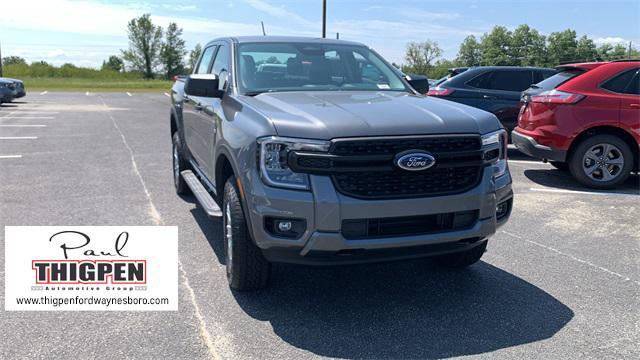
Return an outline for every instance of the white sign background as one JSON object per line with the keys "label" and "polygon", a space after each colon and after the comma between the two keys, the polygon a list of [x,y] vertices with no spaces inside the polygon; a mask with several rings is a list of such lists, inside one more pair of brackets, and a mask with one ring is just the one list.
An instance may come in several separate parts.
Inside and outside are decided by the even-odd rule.
{"label": "white sign background", "polygon": [[[90,310],[105,311],[178,311],[178,226],[6,226],[5,231],[5,310],[56,311],[85,311]],[[35,284],[36,275],[32,267],[32,260],[64,260],[64,253],[60,246],[66,241],[68,247],[75,247],[84,243],[83,238],[77,236],[73,238],[65,234],[50,241],[51,236],[62,231],[76,231],[89,235],[90,243],[82,248],[74,250],[67,250],[69,260],[146,260],[146,290],[106,290],[107,286],[111,288],[124,287],[129,288],[137,285],[71,285],[73,287],[100,287],[100,290],[33,290],[31,286],[48,286]],[[99,304],[65,305],[55,306],[51,304],[18,304],[16,298],[38,298],[45,297],[74,299],[78,296],[88,298],[139,298],[140,304]],[[112,256],[83,256],[84,251],[91,249],[98,255],[101,251],[116,254],[115,247],[116,239],[123,231],[129,234],[128,240],[121,253],[128,257]],[[143,304],[144,299],[168,299],[168,304]],[[48,285],[52,286],[69,287],[69,285]]]}

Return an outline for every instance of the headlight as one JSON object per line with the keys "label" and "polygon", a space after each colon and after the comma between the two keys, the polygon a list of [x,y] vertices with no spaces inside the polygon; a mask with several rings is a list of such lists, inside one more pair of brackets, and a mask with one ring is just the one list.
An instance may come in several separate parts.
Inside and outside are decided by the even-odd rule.
{"label": "headlight", "polygon": [[264,138],[258,139],[259,159],[259,167],[261,178],[267,185],[285,188],[305,190],[309,190],[309,179],[307,174],[293,172],[289,167],[287,163],[288,153],[293,150],[312,152],[328,152],[330,143],[327,141],[287,138],[273,136]]}
{"label": "headlight", "polygon": [[494,178],[500,177],[506,173],[507,169],[507,148],[508,138],[506,130],[499,130],[482,136],[482,144],[485,149],[485,155],[490,155],[488,159],[485,160],[491,160],[494,171]]}

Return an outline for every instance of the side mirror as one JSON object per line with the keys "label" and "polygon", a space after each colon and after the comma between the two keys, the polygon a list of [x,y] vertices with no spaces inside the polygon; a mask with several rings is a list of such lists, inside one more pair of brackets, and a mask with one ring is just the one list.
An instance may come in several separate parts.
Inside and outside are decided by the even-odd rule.
{"label": "side mirror", "polygon": [[427,77],[426,76],[418,75],[408,75],[407,74],[406,79],[414,90],[421,94],[427,94],[429,90],[429,81]]}
{"label": "side mirror", "polygon": [[200,97],[222,98],[223,94],[223,91],[219,90],[219,80],[217,76],[213,74],[192,74],[187,77],[185,81],[184,91],[188,95]]}

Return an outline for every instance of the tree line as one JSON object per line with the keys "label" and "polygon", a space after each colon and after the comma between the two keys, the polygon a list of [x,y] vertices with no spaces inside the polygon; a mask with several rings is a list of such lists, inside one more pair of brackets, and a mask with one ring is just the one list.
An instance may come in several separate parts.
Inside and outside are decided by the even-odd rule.
{"label": "tree line", "polygon": [[602,44],[598,47],[594,41],[585,35],[578,37],[576,31],[571,29],[552,33],[547,36],[523,23],[512,31],[503,26],[496,26],[489,32],[483,34],[479,39],[473,35],[467,36],[460,45],[457,56],[450,60],[442,58],[442,51],[437,42],[429,40],[422,42],[411,42],[407,44],[405,56],[406,63],[401,67],[405,73],[415,73],[437,78],[444,76],[449,68],[473,66],[526,66],[553,67],[563,63],[593,61],[604,61],[631,58],[636,59],[640,57],[640,53],[637,49],[620,44]]}

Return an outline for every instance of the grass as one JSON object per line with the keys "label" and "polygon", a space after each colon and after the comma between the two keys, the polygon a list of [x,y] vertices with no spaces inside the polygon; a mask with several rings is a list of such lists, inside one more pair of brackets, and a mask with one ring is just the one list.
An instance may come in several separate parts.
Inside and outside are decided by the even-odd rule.
{"label": "grass", "polygon": [[51,77],[45,78],[31,77],[33,78],[20,78],[24,81],[27,92],[31,90],[36,91],[40,90],[55,91],[73,91],[114,92],[123,91],[140,92],[158,92],[169,91],[172,85],[172,81],[162,80],[137,80],[115,79],[98,79],[76,78],[55,78]]}

